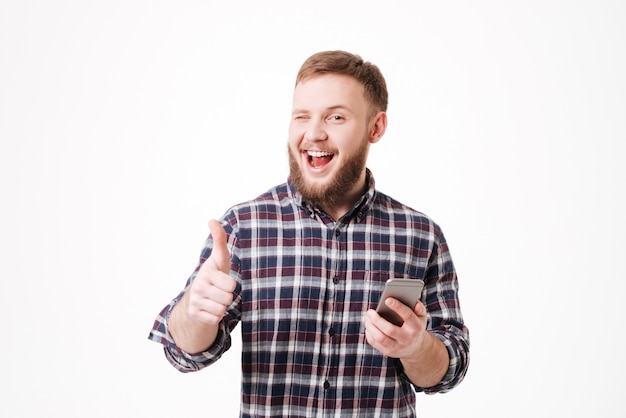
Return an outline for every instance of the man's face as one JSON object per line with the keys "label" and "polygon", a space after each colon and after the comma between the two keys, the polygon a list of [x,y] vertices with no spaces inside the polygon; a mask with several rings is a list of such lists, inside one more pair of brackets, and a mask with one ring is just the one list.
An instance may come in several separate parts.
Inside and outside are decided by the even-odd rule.
{"label": "man's face", "polygon": [[350,205],[361,195],[365,186],[365,170],[368,151],[370,142],[375,142],[378,138],[372,140],[369,121],[370,107],[364,95],[364,88],[359,82],[351,77],[335,74],[326,74],[304,80],[297,85],[294,92],[292,115],[289,131],[289,151],[290,175],[297,189],[306,201],[326,209]]}

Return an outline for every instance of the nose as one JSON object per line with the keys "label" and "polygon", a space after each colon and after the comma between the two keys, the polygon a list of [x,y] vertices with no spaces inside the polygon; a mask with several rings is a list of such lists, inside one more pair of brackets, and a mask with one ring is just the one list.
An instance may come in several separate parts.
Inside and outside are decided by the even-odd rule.
{"label": "nose", "polygon": [[304,138],[307,140],[312,141],[326,140],[328,137],[326,131],[324,122],[316,119],[311,119],[307,125],[305,134]]}

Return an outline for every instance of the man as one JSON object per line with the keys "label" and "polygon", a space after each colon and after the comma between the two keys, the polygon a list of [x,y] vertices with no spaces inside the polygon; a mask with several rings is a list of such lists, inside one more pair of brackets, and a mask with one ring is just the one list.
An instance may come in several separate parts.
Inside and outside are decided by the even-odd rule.
{"label": "man", "polygon": [[[164,345],[166,357],[180,372],[195,371],[213,363],[230,347],[230,333],[239,322],[242,334],[242,417],[311,417],[316,416],[415,417],[415,390],[429,393],[444,392],[458,385],[466,373],[469,359],[469,335],[460,311],[457,278],[443,233],[431,219],[376,190],[372,173],[365,167],[370,145],[380,140],[386,129],[387,90],[385,80],[377,67],[348,52],[331,51],[314,54],[304,63],[296,79],[288,143],[290,179],[253,200],[232,207],[219,222],[210,220],[210,234],[199,261],[184,290],[158,315],[149,338]],[[387,278],[424,279],[423,300],[411,308],[390,297],[386,302],[405,322],[400,326],[392,325],[374,310]]]}

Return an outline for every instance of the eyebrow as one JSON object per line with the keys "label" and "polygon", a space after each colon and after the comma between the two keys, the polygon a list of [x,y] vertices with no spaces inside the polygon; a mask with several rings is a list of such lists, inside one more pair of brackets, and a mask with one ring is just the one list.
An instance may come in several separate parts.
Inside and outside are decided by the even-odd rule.
{"label": "eyebrow", "polygon": [[[334,105],[326,108],[325,107],[325,111],[342,110],[344,110],[353,113],[353,110],[349,107],[345,105]],[[310,113],[310,110],[300,109],[297,108],[292,110],[292,114],[305,113]]]}

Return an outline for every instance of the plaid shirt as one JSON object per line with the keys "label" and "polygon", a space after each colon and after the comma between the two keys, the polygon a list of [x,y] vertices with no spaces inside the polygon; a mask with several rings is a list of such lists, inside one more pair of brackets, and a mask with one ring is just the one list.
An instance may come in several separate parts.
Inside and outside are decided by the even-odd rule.
{"label": "plaid shirt", "polygon": [[[349,417],[415,417],[415,390],[428,393],[445,392],[460,383],[468,368],[469,336],[460,312],[457,278],[445,239],[439,227],[429,218],[375,190],[373,178],[368,170],[369,189],[349,213],[337,221],[303,201],[290,181],[272,189],[254,200],[232,207],[221,220],[228,235],[231,254],[231,274],[237,281],[234,300],[227,310],[214,345],[203,353],[189,354],[177,347],[167,329],[167,318],[184,291],[162,310],[155,322],[149,338],[164,345],[167,359],[181,372],[196,371],[215,362],[230,346],[230,333],[239,322],[242,334],[242,390],[241,417]],[[392,277],[421,278],[426,284],[421,298],[429,314],[427,329],[444,342],[450,357],[449,371],[435,388],[414,387],[404,373],[400,361],[383,355],[366,342],[363,319],[366,311],[376,306],[386,280]],[[201,264],[211,254],[212,240],[209,236],[202,252],[198,266],[187,282],[188,287]]]}

